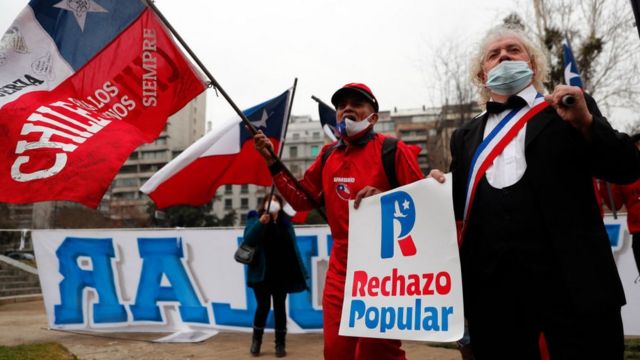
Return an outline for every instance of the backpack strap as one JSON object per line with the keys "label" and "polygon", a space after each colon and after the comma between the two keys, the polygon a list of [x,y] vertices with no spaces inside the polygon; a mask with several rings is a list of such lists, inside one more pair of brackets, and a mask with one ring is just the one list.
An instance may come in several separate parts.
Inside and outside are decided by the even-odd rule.
{"label": "backpack strap", "polygon": [[393,137],[385,137],[382,146],[382,152],[381,154],[383,167],[389,183],[391,190],[399,186],[396,175],[395,164],[395,160],[397,145],[398,140]]}
{"label": "backpack strap", "polygon": [[324,165],[326,162],[328,158],[335,149],[335,146],[331,146],[322,154],[321,163],[322,167],[321,170],[321,174],[323,170],[324,169]]}

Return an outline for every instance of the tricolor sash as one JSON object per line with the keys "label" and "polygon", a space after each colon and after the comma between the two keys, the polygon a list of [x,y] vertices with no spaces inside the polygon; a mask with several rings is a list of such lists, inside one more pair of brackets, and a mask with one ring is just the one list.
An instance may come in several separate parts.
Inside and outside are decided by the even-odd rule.
{"label": "tricolor sash", "polygon": [[478,183],[482,178],[497,156],[501,154],[506,146],[511,142],[528,121],[549,105],[544,99],[543,94],[537,93],[533,106],[529,109],[525,108],[514,109],[507,114],[481,143],[478,147],[472,160],[470,173],[469,173],[465,203],[463,231],[469,216]]}

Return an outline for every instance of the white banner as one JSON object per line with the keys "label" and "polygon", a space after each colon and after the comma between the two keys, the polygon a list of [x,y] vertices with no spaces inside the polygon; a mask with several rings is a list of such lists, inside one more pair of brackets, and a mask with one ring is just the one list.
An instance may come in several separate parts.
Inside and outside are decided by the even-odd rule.
{"label": "white banner", "polygon": [[[242,229],[173,229],[169,230],[35,230],[32,234],[44,300],[50,328],[92,331],[179,332],[181,339],[200,339],[215,329],[251,330],[256,304],[252,291],[246,287],[244,266],[235,262],[232,257],[242,236]],[[417,252],[412,256],[404,256],[399,242],[394,240],[394,257],[383,259],[389,263],[400,257],[417,266],[411,271],[403,266],[367,268],[367,286],[363,288],[364,273],[360,273],[356,294],[375,292],[377,297],[352,296],[353,282],[347,283],[345,309],[350,308],[352,300],[363,301],[372,329],[367,328],[367,320],[354,313],[354,324],[392,338],[391,310],[397,310],[395,321],[403,310],[401,322],[407,332],[424,333],[426,329],[435,325],[435,318],[429,318],[423,313],[419,318],[420,330],[406,330],[407,314],[412,313],[411,328],[417,327],[415,307],[419,298],[421,307],[436,307],[439,327],[443,326],[442,307],[455,309],[447,318],[448,333],[452,333],[452,322],[461,312],[461,304],[434,303],[449,280],[443,273],[447,271],[451,280],[451,290],[448,296],[459,292],[459,271],[443,270],[439,264],[446,261],[458,262],[457,256],[437,257],[455,244],[438,240],[434,231],[424,238],[415,236],[419,228],[427,227],[427,221],[448,223],[447,207],[442,207],[434,214],[423,216],[419,210],[414,229],[401,228],[411,236]],[[292,333],[321,331],[322,325],[321,293],[332,241],[328,227],[297,227],[296,232],[303,263],[310,276],[311,291],[288,295],[287,299],[288,327]],[[640,335],[640,281],[631,248],[631,238],[626,230],[626,216],[615,220],[608,216],[605,220],[612,242],[612,248],[628,301],[622,311],[625,335]],[[414,300],[394,307],[384,294],[394,279],[394,269],[396,282],[403,275],[405,284],[396,286],[396,295],[404,288],[404,295],[417,294],[419,282],[422,286],[419,292],[433,295],[413,296]],[[381,261],[381,240],[369,237],[365,246],[350,246],[350,250],[357,250]],[[434,255],[435,259],[420,263],[416,260],[426,252]],[[369,218],[366,228],[379,222]],[[400,201],[398,215],[406,213]],[[376,310],[382,322],[374,323]],[[425,195],[434,196],[436,191],[424,191]],[[444,335],[443,330],[430,333]],[[348,316],[343,324],[348,327]],[[436,276],[440,282],[436,288]],[[273,324],[270,316],[267,324]]]}
{"label": "white banner", "polygon": [[634,259],[632,248],[632,238],[628,231],[626,216],[620,216],[616,219],[609,213],[604,219],[611,243],[612,249],[620,277],[622,281],[626,298],[627,304],[622,307],[622,315],[625,335],[631,335],[640,336],[640,276],[636,263],[639,259]]}
{"label": "white banner", "polygon": [[[175,229],[171,230],[38,230],[33,232],[34,249],[50,328],[99,331],[176,332],[188,334],[180,338],[190,338],[204,330],[229,328],[251,330],[256,303],[252,290],[246,287],[246,267],[234,261],[233,256],[242,238],[243,229],[192,229]],[[287,296],[288,328],[291,333],[318,331],[322,328],[321,293],[331,241],[329,230],[327,226],[296,228],[298,244],[304,265],[311,278],[311,290]],[[266,327],[273,327],[273,320],[270,314]]]}
{"label": "white banner", "polygon": [[358,210],[353,209],[353,201],[349,205],[349,248],[344,301],[339,335],[430,341],[454,341],[463,337],[464,321],[461,274],[451,192],[451,178],[448,174],[445,184],[436,183],[434,179],[425,179],[363,200]]}

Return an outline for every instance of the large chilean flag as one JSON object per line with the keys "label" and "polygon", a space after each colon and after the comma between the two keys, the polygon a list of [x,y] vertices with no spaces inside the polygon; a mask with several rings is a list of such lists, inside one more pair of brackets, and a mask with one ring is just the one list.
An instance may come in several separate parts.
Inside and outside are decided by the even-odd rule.
{"label": "large chilean flag", "polygon": [[[214,128],[162,168],[145,183],[140,190],[149,195],[159,209],[177,205],[187,205],[198,206],[208,203],[213,197],[218,187],[224,184],[254,184],[264,186],[271,185],[272,179],[265,161],[254,148],[252,136],[238,117],[214,123]],[[283,137],[291,100],[292,88],[280,95],[243,111],[251,123],[269,137],[277,154]]]}
{"label": "large chilean flag", "polygon": [[167,117],[176,112],[206,88],[205,82],[185,58],[157,17],[138,0],[33,0],[19,15],[0,41],[0,202],[23,203],[52,200],[71,200],[96,208],[116,173],[132,151],[142,143],[153,141],[165,127]]}

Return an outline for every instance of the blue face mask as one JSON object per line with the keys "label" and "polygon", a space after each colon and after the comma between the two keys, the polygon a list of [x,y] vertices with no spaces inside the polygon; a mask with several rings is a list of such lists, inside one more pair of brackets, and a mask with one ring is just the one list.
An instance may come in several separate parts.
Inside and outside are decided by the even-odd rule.
{"label": "blue face mask", "polygon": [[499,64],[489,71],[486,83],[486,87],[496,94],[507,96],[515,94],[527,87],[531,81],[533,75],[533,71],[529,67],[528,63],[524,61],[504,61]]}

